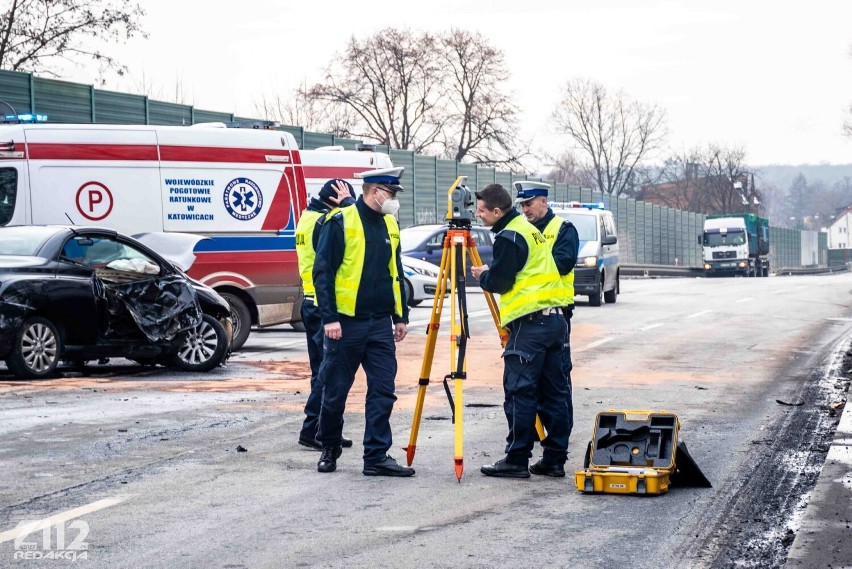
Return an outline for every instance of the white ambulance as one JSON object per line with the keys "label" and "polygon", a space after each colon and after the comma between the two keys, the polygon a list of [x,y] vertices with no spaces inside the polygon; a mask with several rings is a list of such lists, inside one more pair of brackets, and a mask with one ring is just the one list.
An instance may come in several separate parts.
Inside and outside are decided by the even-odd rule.
{"label": "white ambulance", "polygon": [[327,179],[345,178],[360,192],[360,182],[353,177],[357,172],[394,166],[386,153],[346,151],[338,147],[309,151],[299,150],[292,134],[276,130],[225,128],[225,124],[199,125],[191,127],[49,124],[0,125],[0,225],[63,224],[106,226],[131,235],[165,232],[177,238],[190,234],[198,236],[185,267],[189,275],[216,289],[231,303],[235,326],[234,350],[243,345],[252,324],[262,326],[298,321],[301,296],[295,249],[295,228],[301,212]]}

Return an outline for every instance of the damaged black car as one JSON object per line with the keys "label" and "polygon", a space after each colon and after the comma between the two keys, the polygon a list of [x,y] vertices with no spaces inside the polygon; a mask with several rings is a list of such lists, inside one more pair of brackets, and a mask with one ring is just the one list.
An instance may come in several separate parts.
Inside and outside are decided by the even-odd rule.
{"label": "damaged black car", "polygon": [[145,365],[161,364],[185,371],[209,371],[223,363],[229,354],[233,330],[228,303],[212,289],[188,277],[177,266],[136,240],[108,229],[52,226],[0,227],[0,357],[17,377],[42,378],[52,376],[61,360],[77,364],[114,357],[124,357]]}

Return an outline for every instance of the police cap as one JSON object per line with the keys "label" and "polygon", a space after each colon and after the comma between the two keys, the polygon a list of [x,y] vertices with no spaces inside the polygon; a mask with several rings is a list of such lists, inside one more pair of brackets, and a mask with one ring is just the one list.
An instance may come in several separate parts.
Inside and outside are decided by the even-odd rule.
{"label": "police cap", "polygon": [[389,168],[379,169],[356,173],[354,178],[363,179],[364,183],[373,183],[381,185],[396,193],[405,189],[400,185],[400,179],[404,171],[404,167]]}
{"label": "police cap", "polygon": [[526,181],[518,181],[513,184],[517,192],[517,196],[515,200],[516,205],[530,200],[536,197],[543,196],[548,196],[550,185],[542,182]]}

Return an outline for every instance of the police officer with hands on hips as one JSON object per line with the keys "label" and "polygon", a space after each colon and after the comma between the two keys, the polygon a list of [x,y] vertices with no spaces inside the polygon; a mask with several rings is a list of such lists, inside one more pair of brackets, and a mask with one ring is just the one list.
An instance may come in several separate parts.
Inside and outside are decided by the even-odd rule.
{"label": "police officer with hands on hips", "polygon": [[[322,446],[316,438],[323,391],[319,378],[319,371],[322,360],[324,331],[320,314],[316,301],[312,275],[316,249],[321,229],[328,214],[335,208],[349,206],[355,203],[355,191],[349,183],[341,179],[331,179],[324,184],[316,198],[312,198],[308,206],[302,213],[296,228],[296,249],[300,274],[303,285],[304,299],[301,309],[301,318],[305,328],[311,372],[310,392],[304,410],[306,416],[299,435],[299,444],[315,450],[322,450]],[[352,447],[352,439],[341,438],[341,447]]]}
{"label": "police officer with hands on hips", "polygon": [[345,404],[359,366],[363,367],[367,381],[363,465],[363,474],[374,476],[412,476],[414,469],[399,464],[386,453],[392,444],[390,417],[395,399],[395,378],[397,367],[394,342],[402,341],[407,333],[408,309],[403,288],[399,229],[395,217],[400,205],[395,195],[403,190],[399,180],[403,171],[402,167],[374,170],[355,174],[364,181],[362,195],[353,206],[341,209],[329,216],[322,229],[317,247],[313,273],[313,280],[324,329],[323,361],[320,370],[320,380],[324,388],[317,438],[322,445],[322,454],[316,468],[320,472],[333,472],[342,453],[342,433]]}
{"label": "police officer with hands on hips", "polygon": [[[561,308],[571,304],[570,292],[564,285],[550,245],[540,231],[514,209],[512,197],[504,187],[498,184],[492,184],[475,193],[477,201],[476,215],[495,233],[492,265],[473,266],[471,270],[483,290],[500,294],[500,324],[509,330],[509,338],[503,353],[504,365],[504,408],[509,428],[505,458],[481,468],[481,472],[489,477],[528,478],[530,473],[555,477],[565,477],[564,467],[571,428],[572,403],[569,373],[568,328]],[[537,412],[550,431],[543,442],[543,457],[530,467],[529,462],[536,440],[535,419]]]}

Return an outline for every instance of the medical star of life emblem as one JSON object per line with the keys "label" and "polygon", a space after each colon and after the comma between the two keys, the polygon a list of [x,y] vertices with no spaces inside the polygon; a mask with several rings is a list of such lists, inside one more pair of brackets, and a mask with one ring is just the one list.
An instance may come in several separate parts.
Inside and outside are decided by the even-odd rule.
{"label": "medical star of life emblem", "polygon": [[227,184],[223,196],[225,208],[231,216],[239,220],[245,221],[253,219],[260,213],[263,203],[263,199],[261,191],[258,185],[250,179],[244,178],[236,178]]}

